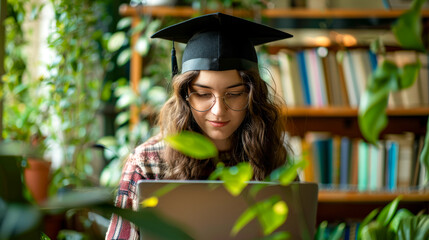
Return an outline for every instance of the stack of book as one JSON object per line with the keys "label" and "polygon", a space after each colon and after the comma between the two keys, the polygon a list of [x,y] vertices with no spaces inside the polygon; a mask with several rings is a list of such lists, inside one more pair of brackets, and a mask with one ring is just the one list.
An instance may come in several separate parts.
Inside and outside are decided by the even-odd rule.
{"label": "stack of book", "polygon": [[[323,48],[315,48],[292,52],[292,51],[283,50],[274,55],[270,56],[271,62],[269,70],[275,82],[274,83],[277,94],[285,100],[288,106],[311,106],[316,107],[339,106],[358,107],[360,100],[360,96],[365,89],[371,74],[376,67],[382,56],[377,56],[367,49],[355,49],[344,51],[334,51]],[[414,51],[399,50],[399,51],[388,52],[384,57],[400,66],[412,62],[420,61],[422,65],[419,76],[414,84],[410,88],[393,93],[389,100],[389,107],[416,107],[429,105],[429,86],[428,55],[423,53],[418,53]]]}
{"label": "stack of book", "polygon": [[308,132],[304,138],[296,137],[292,137],[290,141],[294,150],[295,159],[302,159],[308,162],[307,166],[300,174],[301,180],[321,183],[322,187],[348,190],[369,191],[397,191],[415,189],[420,188],[424,183],[425,170],[418,159],[424,143],[424,136],[416,136],[412,133],[396,134],[386,135],[385,139],[381,140],[375,145],[370,144],[361,139],[332,135],[330,133],[316,132]]}

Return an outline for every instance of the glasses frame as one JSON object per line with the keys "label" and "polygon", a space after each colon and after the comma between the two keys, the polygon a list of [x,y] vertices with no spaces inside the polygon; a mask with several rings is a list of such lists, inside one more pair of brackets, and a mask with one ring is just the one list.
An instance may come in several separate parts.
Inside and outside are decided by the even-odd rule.
{"label": "glasses frame", "polygon": [[206,110],[198,110],[196,109],[190,104],[189,99],[192,94],[199,93],[197,92],[192,92],[187,95],[186,98],[185,98],[191,108],[198,112],[206,112],[213,108],[214,104],[215,105],[218,98],[222,98],[222,100],[225,105],[229,109],[233,111],[242,111],[246,109],[249,105],[249,93],[246,91],[235,91],[238,92],[246,93],[248,94],[247,98],[247,102],[245,106],[242,109],[238,110],[233,109],[226,103],[225,99],[225,95],[216,97],[214,93],[212,92],[210,92],[212,95],[214,99],[210,107]]}

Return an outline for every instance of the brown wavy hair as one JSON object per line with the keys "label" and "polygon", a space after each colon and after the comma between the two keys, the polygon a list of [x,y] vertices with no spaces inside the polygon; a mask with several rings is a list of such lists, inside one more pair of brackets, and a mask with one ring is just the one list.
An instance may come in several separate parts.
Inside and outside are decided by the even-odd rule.
{"label": "brown wavy hair", "polygon": [[[259,73],[252,71],[238,71],[243,80],[249,87],[249,104],[246,115],[242,123],[232,136],[232,159],[227,165],[235,165],[240,162],[249,162],[253,168],[255,180],[263,180],[275,169],[286,163],[286,159],[290,148],[288,144],[284,142],[285,120],[281,113],[281,103],[269,92],[269,87],[265,81],[261,79]],[[172,96],[166,103],[161,110],[158,121],[161,131],[164,136],[186,130],[202,133],[200,128],[193,118],[192,112],[186,100],[189,84],[198,77],[200,71],[190,71],[183,74],[177,75],[173,78],[173,92]],[[214,159],[199,160],[188,157],[166,145],[163,157],[166,161],[167,165],[166,173],[164,177],[170,179],[205,179],[215,168],[215,163]]]}

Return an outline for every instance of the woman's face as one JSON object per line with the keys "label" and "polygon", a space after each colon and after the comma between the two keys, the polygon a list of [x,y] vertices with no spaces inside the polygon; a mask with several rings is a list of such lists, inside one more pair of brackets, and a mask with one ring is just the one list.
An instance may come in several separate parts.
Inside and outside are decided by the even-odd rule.
{"label": "woman's face", "polygon": [[[217,71],[212,71],[202,70],[194,81],[191,82],[188,92],[188,101],[192,107],[191,108],[194,119],[202,130],[204,135],[211,139],[219,151],[228,150],[231,148],[231,137],[244,120],[247,109],[247,98],[248,92],[246,87],[237,70]],[[213,100],[214,95],[215,102],[212,106]],[[205,110],[209,108],[207,111],[196,111],[199,110]],[[191,98],[190,93],[193,93]],[[226,100],[225,102],[222,97]],[[229,108],[226,103],[230,106]]]}

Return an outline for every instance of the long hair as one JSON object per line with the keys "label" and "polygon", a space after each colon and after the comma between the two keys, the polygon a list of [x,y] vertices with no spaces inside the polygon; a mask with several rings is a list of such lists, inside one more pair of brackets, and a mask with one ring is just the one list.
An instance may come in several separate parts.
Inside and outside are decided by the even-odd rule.
{"label": "long hair", "polygon": [[[261,79],[259,73],[252,71],[239,71],[239,75],[249,88],[249,103],[244,120],[231,137],[232,139],[231,160],[227,165],[235,165],[240,162],[249,162],[253,168],[255,180],[263,180],[275,169],[285,164],[288,152],[290,149],[289,145],[284,142],[285,120],[281,113],[281,106],[277,101],[270,93],[267,83]],[[173,80],[173,92],[172,96],[166,103],[161,110],[158,121],[162,134],[167,135],[176,133],[186,130],[202,133],[200,128],[193,118],[191,110],[186,100],[189,84],[198,77],[200,71],[190,71],[183,74],[177,75]],[[165,178],[174,179],[199,179],[207,177],[215,168],[215,163],[214,159],[199,160],[188,157],[173,149],[167,145],[162,157],[165,159],[167,166]]]}

